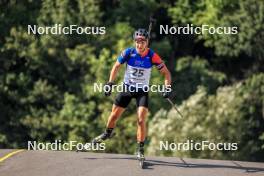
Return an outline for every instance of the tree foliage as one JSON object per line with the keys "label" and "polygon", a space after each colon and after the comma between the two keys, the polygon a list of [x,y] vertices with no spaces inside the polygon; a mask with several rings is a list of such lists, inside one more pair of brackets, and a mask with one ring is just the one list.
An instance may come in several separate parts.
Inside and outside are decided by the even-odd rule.
{"label": "tree foliage", "polygon": [[[179,108],[182,113],[183,113],[184,119],[180,119],[176,111],[172,108],[170,111],[160,110],[151,121],[149,134],[151,137],[151,141],[148,152],[151,154],[160,155],[166,155],[190,157],[210,158],[240,160],[256,160],[261,161],[264,155],[263,148],[263,136],[264,132],[263,123],[264,123],[262,106],[263,106],[264,74],[257,74],[252,77],[245,80],[234,85],[230,86],[219,87],[215,95],[210,95],[204,86],[200,86],[196,93],[183,102]],[[209,141],[215,143],[237,143],[238,149],[234,151],[200,150],[160,150],[160,141],[169,141],[169,143],[183,143],[188,140],[192,140],[195,142]]]}

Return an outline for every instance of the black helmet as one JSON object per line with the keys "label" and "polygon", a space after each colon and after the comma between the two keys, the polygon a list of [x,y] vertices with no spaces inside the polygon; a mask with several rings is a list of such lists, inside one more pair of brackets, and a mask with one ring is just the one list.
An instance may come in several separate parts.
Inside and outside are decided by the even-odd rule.
{"label": "black helmet", "polygon": [[134,40],[141,38],[144,39],[142,38],[149,39],[149,34],[147,30],[142,28],[139,29],[135,31],[133,36]]}

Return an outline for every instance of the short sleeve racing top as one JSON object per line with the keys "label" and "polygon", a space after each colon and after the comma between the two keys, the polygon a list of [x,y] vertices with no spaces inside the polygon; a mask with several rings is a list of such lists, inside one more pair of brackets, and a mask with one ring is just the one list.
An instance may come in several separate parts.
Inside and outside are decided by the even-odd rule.
{"label": "short sleeve racing top", "polygon": [[140,55],[136,50],[135,48],[126,48],[121,54],[118,58],[118,62],[122,64],[126,63],[126,69],[124,77],[124,84],[135,87],[141,88],[149,85],[149,82],[151,73],[151,69],[154,64],[158,70],[162,69],[164,66],[164,64],[161,58],[153,50],[149,49],[148,48],[144,54],[145,55]]}

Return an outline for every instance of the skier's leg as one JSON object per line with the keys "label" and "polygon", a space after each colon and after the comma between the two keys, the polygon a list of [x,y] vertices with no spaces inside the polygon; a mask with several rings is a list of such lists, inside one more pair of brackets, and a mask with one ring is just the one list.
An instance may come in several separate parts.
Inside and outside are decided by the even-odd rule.
{"label": "skier's leg", "polygon": [[107,126],[107,128],[114,128],[116,124],[116,122],[120,117],[124,111],[125,109],[125,108],[118,106],[114,104],[113,105],[112,110],[110,115],[108,119]]}
{"label": "skier's leg", "polygon": [[139,107],[138,108],[138,113],[137,111],[138,116],[137,123],[137,140],[138,142],[142,142],[145,141],[146,129],[146,121],[148,110],[148,108],[141,106]]}
{"label": "skier's leg", "polygon": [[144,157],[144,143],[146,135],[146,121],[148,110],[148,108],[141,106],[138,108],[138,112],[137,127],[137,137],[138,147],[137,156],[140,158]]}
{"label": "skier's leg", "polygon": [[137,155],[139,158],[144,158],[144,145],[146,134],[146,121],[148,110],[148,92],[141,92],[137,94],[136,99],[138,109],[137,112],[138,117],[137,120],[137,140],[138,144]]}
{"label": "skier's leg", "polygon": [[94,139],[93,138],[92,143],[99,143],[107,139],[112,137],[112,132],[116,124],[116,122],[120,117],[131,100],[131,94],[128,92],[121,92],[116,98],[113,106],[112,109],[111,113],[108,119],[108,121],[106,125],[107,127],[104,133],[103,133]]}
{"label": "skier's leg", "polygon": [[106,131],[105,129],[105,132],[98,136],[94,139],[93,138],[92,143],[100,143],[107,139],[112,137],[112,133],[115,126],[116,122],[120,117],[124,111],[125,109],[125,108],[118,106],[114,104],[112,108],[111,114],[110,115],[108,119]]}

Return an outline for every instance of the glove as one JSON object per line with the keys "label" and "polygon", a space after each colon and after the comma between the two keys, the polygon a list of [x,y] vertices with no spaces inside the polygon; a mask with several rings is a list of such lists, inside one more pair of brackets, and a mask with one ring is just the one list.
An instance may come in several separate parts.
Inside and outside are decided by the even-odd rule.
{"label": "glove", "polygon": [[112,86],[115,84],[112,82],[108,82],[104,85],[108,87],[105,87],[104,91],[106,92],[104,92],[105,96],[110,96],[112,92]]}
{"label": "glove", "polygon": [[172,91],[170,87],[166,87],[165,89],[166,90],[162,92],[162,96],[166,99],[167,98],[169,98],[171,91]]}

